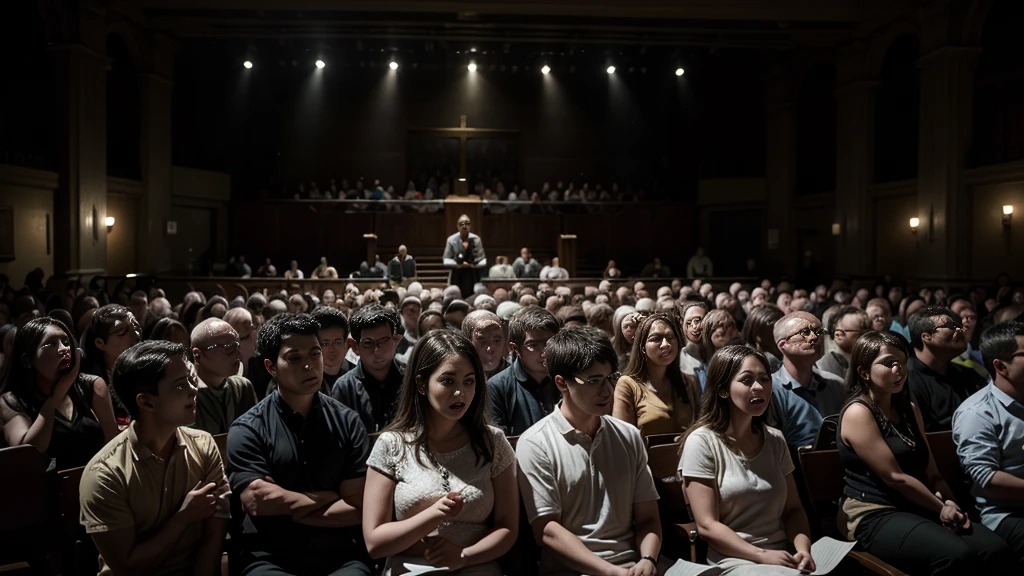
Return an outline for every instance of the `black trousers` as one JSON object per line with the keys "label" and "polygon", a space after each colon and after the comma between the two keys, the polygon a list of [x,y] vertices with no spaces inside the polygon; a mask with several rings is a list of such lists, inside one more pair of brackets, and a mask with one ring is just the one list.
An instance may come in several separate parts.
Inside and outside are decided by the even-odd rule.
{"label": "black trousers", "polygon": [[972,530],[968,533],[955,534],[934,520],[909,512],[883,510],[870,515],[861,521],[855,535],[866,551],[906,573],[914,575],[921,574],[966,576],[970,575],[985,576],[1018,573],[1020,569],[1011,550],[1001,538],[979,523],[972,522]]}
{"label": "black trousers", "polygon": [[995,531],[1009,546],[1013,551],[1018,562],[1021,563],[1021,569],[1024,570],[1024,516],[1020,515],[1010,515],[1002,520],[997,527]]}

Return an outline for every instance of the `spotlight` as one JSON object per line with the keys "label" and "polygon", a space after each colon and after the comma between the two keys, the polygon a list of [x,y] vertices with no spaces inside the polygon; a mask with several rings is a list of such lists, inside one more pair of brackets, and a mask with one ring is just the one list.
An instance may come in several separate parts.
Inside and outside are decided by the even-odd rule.
{"label": "spotlight", "polygon": [[315,65],[318,69],[322,69],[326,66],[325,62],[321,60],[316,60]]}
{"label": "spotlight", "polygon": [[246,69],[251,69],[253,68],[253,64],[251,61],[247,60],[243,62],[243,67]]}
{"label": "spotlight", "polygon": [[683,68],[677,68],[675,72],[675,75],[678,76],[683,76],[685,72]]}
{"label": "spotlight", "polygon": [[616,67],[612,65],[607,67],[606,72],[610,75],[615,73],[616,69]]}
{"label": "spotlight", "polygon": [[542,74],[546,75],[550,73],[551,70],[549,66],[545,65],[541,68],[541,70]]}
{"label": "spotlight", "polygon": [[393,61],[392,60],[389,64],[389,68],[392,70],[396,70],[399,68],[399,64],[397,62]]}
{"label": "spotlight", "polygon": [[467,68],[469,72],[476,72],[477,68],[477,64],[472,62],[468,64]]}

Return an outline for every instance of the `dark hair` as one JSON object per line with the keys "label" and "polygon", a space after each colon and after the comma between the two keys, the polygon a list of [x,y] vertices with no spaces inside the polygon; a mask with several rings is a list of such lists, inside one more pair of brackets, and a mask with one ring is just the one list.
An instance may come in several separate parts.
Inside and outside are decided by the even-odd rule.
{"label": "dark hair", "polygon": [[718,309],[713,309],[708,312],[702,321],[701,328],[701,341],[698,345],[698,349],[701,357],[702,362],[709,363],[711,358],[716,351],[712,349],[713,345],[712,336],[716,330],[730,320],[735,324],[735,320],[728,311]]}
{"label": "dark hair", "polygon": [[119,356],[112,369],[112,386],[119,398],[123,398],[125,407],[133,420],[139,419],[139,411],[136,399],[138,394],[143,393],[159,396],[159,381],[165,376],[166,368],[175,357],[187,362],[185,348],[180,344],[159,340],[141,342],[131,347]]}
{"label": "dark hair", "polygon": [[424,336],[423,326],[426,320],[433,317],[436,317],[441,320],[442,328],[445,324],[444,318],[440,312],[436,310],[429,309],[422,312],[418,321],[418,329],[420,333],[420,337]]}
{"label": "dark hair", "polygon": [[921,336],[925,333],[930,333],[936,330],[936,324],[931,318],[941,316],[948,316],[957,326],[961,325],[961,320],[959,315],[952,312],[949,308],[942,306],[926,305],[912,314],[908,320],[908,329],[910,333],[911,343],[915,349],[922,350],[924,346]]}
{"label": "dark hair", "polygon": [[1011,362],[1013,354],[1017,351],[1016,336],[1024,336],[1024,323],[1017,321],[1012,321],[996,325],[989,328],[982,333],[979,347],[987,373],[994,379],[996,375],[994,364],[994,360],[1000,360],[1004,362]]}
{"label": "dark hair", "polygon": [[261,315],[267,303],[266,297],[259,293],[255,293],[248,297],[245,307],[252,313],[255,315]]}
{"label": "dark hair", "polygon": [[[21,360],[24,355],[32,355],[40,345],[48,327],[55,326],[64,332],[73,351],[78,345],[73,333],[63,322],[47,316],[43,316],[31,320],[16,331],[10,357],[5,359],[0,375],[0,395],[10,392],[19,405],[11,407],[36,415],[42,403],[37,401],[36,382],[36,373],[30,362],[27,367]],[[72,351],[72,370],[74,367],[75,355]]]}
{"label": "dark hair", "polygon": [[574,326],[560,330],[548,341],[545,355],[548,372],[552,379],[557,375],[569,380],[599,362],[608,363],[614,371],[617,367],[618,359],[610,340],[605,333],[596,328],[587,326]]}
{"label": "dark hair", "polygon": [[587,319],[586,315],[581,307],[576,305],[567,305],[559,308],[555,315],[558,320],[564,325],[572,321],[576,321],[587,325]]}
{"label": "dark hair", "polygon": [[833,311],[826,328],[831,337],[838,328],[839,324],[844,317],[851,315],[856,315],[862,317],[869,328],[870,326],[870,321],[865,311],[859,308],[851,305],[844,305],[838,307]]}
{"label": "dark hair", "polygon": [[561,325],[555,316],[545,309],[538,307],[524,307],[510,317],[508,323],[508,334],[509,342],[514,343],[519,347],[523,345],[527,332],[545,330],[555,333],[559,332]]}
{"label": "dark hair", "polygon": [[434,330],[421,337],[413,349],[399,394],[395,416],[385,430],[413,435],[410,443],[414,448],[416,460],[422,463],[422,456],[426,450],[430,405],[427,395],[419,393],[419,385],[426,386],[431,376],[446,359],[453,357],[465,358],[471,363],[475,376],[475,392],[473,401],[460,421],[466,428],[470,438],[470,443],[479,464],[490,463],[493,458],[494,448],[491,441],[492,436],[487,430],[489,406],[485,373],[478,354],[470,341],[460,334],[446,330]]}
{"label": "dark hair", "polygon": [[[731,399],[728,391],[733,379],[740,370],[745,360],[752,356],[760,362],[767,373],[771,373],[769,363],[763,354],[745,345],[727,345],[714,353],[708,365],[706,384],[702,398],[700,419],[690,428],[691,431],[704,425],[715,434],[723,435],[731,422]],[[752,418],[752,429],[759,433],[764,430],[766,414]],[[686,442],[684,437],[680,442]]]}
{"label": "dark hair", "polygon": [[320,326],[320,331],[335,328],[340,328],[346,336],[349,334],[349,325],[348,321],[342,312],[333,308],[322,306],[315,309],[310,315]]}
{"label": "dark hair", "polygon": [[70,314],[66,309],[58,308],[48,312],[47,316],[63,323],[65,326],[73,331],[73,326],[74,326],[72,318]]}
{"label": "dark hair", "polygon": [[171,330],[177,328],[183,331],[186,335],[190,337],[190,334],[183,324],[169,317],[165,317],[157,321],[153,326],[148,336],[147,340],[167,340],[167,337]]}
{"label": "dark hair", "polygon": [[376,304],[361,308],[353,313],[349,321],[350,335],[354,340],[359,340],[364,330],[368,330],[385,324],[390,329],[392,336],[398,332],[401,321],[399,314],[395,310]]}
{"label": "dark hair", "polygon": [[[638,382],[646,382],[650,380],[647,376],[647,338],[654,327],[654,322],[664,322],[676,337],[676,355],[665,374],[679,398],[684,399],[689,403],[691,398],[694,402],[700,398],[699,390],[691,390],[691,394],[687,394],[687,385],[677,362],[686,342],[686,337],[675,316],[664,312],[657,312],[643,318],[637,328],[636,335],[633,339],[633,348],[630,354],[630,360],[622,374]],[[695,418],[699,406],[691,406]]]}
{"label": "dark hair", "polygon": [[[851,353],[850,362],[846,377],[846,403],[859,399],[864,399],[866,404],[878,421],[884,421],[881,414],[869,397],[869,379],[862,378],[858,368],[864,368],[870,373],[871,365],[878,356],[883,347],[889,346],[902,352],[909,359],[914,357],[906,340],[901,335],[887,331],[870,331],[863,334],[858,338]],[[911,423],[917,418],[912,412],[910,405],[912,399],[905,383],[901,390],[891,395],[891,404],[904,422]]]}
{"label": "dark hair", "polygon": [[257,334],[255,357],[261,360],[270,360],[275,361],[281,349],[283,337],[293,335],[308,335],[317,338],[321,326],[308,314],[281,313],[264,323]]}
{"label": "dark hair", "polygon": [[129,309],[119,304],[107,304],[96,310],[91,319],[89,325],[84,332],[82,339],[82,346],[85,356],[82,367],[82,371],[105,379],[109,377],[109,373],[112,368],[106,365],[103,352],[96,345],[94,341],[98,338],[105,342],[109,339],[112,329],[118,320],[124,321],[133,316]]}
{"label": "dark hair", "polygon": [[[775,305],[771,304],[761,304],[752,308],[745,321],[742,329],[741,336],[743,343],[755,349],[759,349],[757,339],[758,335],[762,332],[765,327],[774,327],[775,323],[785,316],[782,310]],[[768,343],[773,349],[777,349],[774,338],[770,338]]]}

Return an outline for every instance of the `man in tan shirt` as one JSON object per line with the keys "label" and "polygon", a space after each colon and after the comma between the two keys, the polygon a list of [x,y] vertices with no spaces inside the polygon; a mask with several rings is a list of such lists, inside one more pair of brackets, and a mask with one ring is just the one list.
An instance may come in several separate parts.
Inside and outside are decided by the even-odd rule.
{"label": "man in tan shirt", "polygon": [[216,445],[209,433],[187,428],[195,420],[197,381],[182,345],[164,341],[146,341],[124,351],[113,368],[112,384],[132,415],[133,423],[104,447],[87,465],[80,484],[81,522],[100,551],[100,574],[211,575],[219,573],[222,548],[229,516],[228,502],[230,492]]}

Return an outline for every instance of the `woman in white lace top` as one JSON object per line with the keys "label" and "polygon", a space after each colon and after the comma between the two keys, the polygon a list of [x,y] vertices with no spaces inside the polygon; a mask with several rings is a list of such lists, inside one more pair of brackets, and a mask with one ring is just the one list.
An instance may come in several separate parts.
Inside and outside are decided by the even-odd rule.
{"label": "woman in white lace top", "polygon": [[448,568],[468,576],[501,574],[497,560],[510,550],[517,537],[519,504],[514,452],[500,429],[486,425],[486,382],[479,356],[468,339],[450,331],[433,331],[424,336],[412,351],[394,422],[380,435],[369,458],[363,506],[363,531],[368,550],[372,558],[388,557],[384,576],[398,576],[406,572],[405,562]]}

